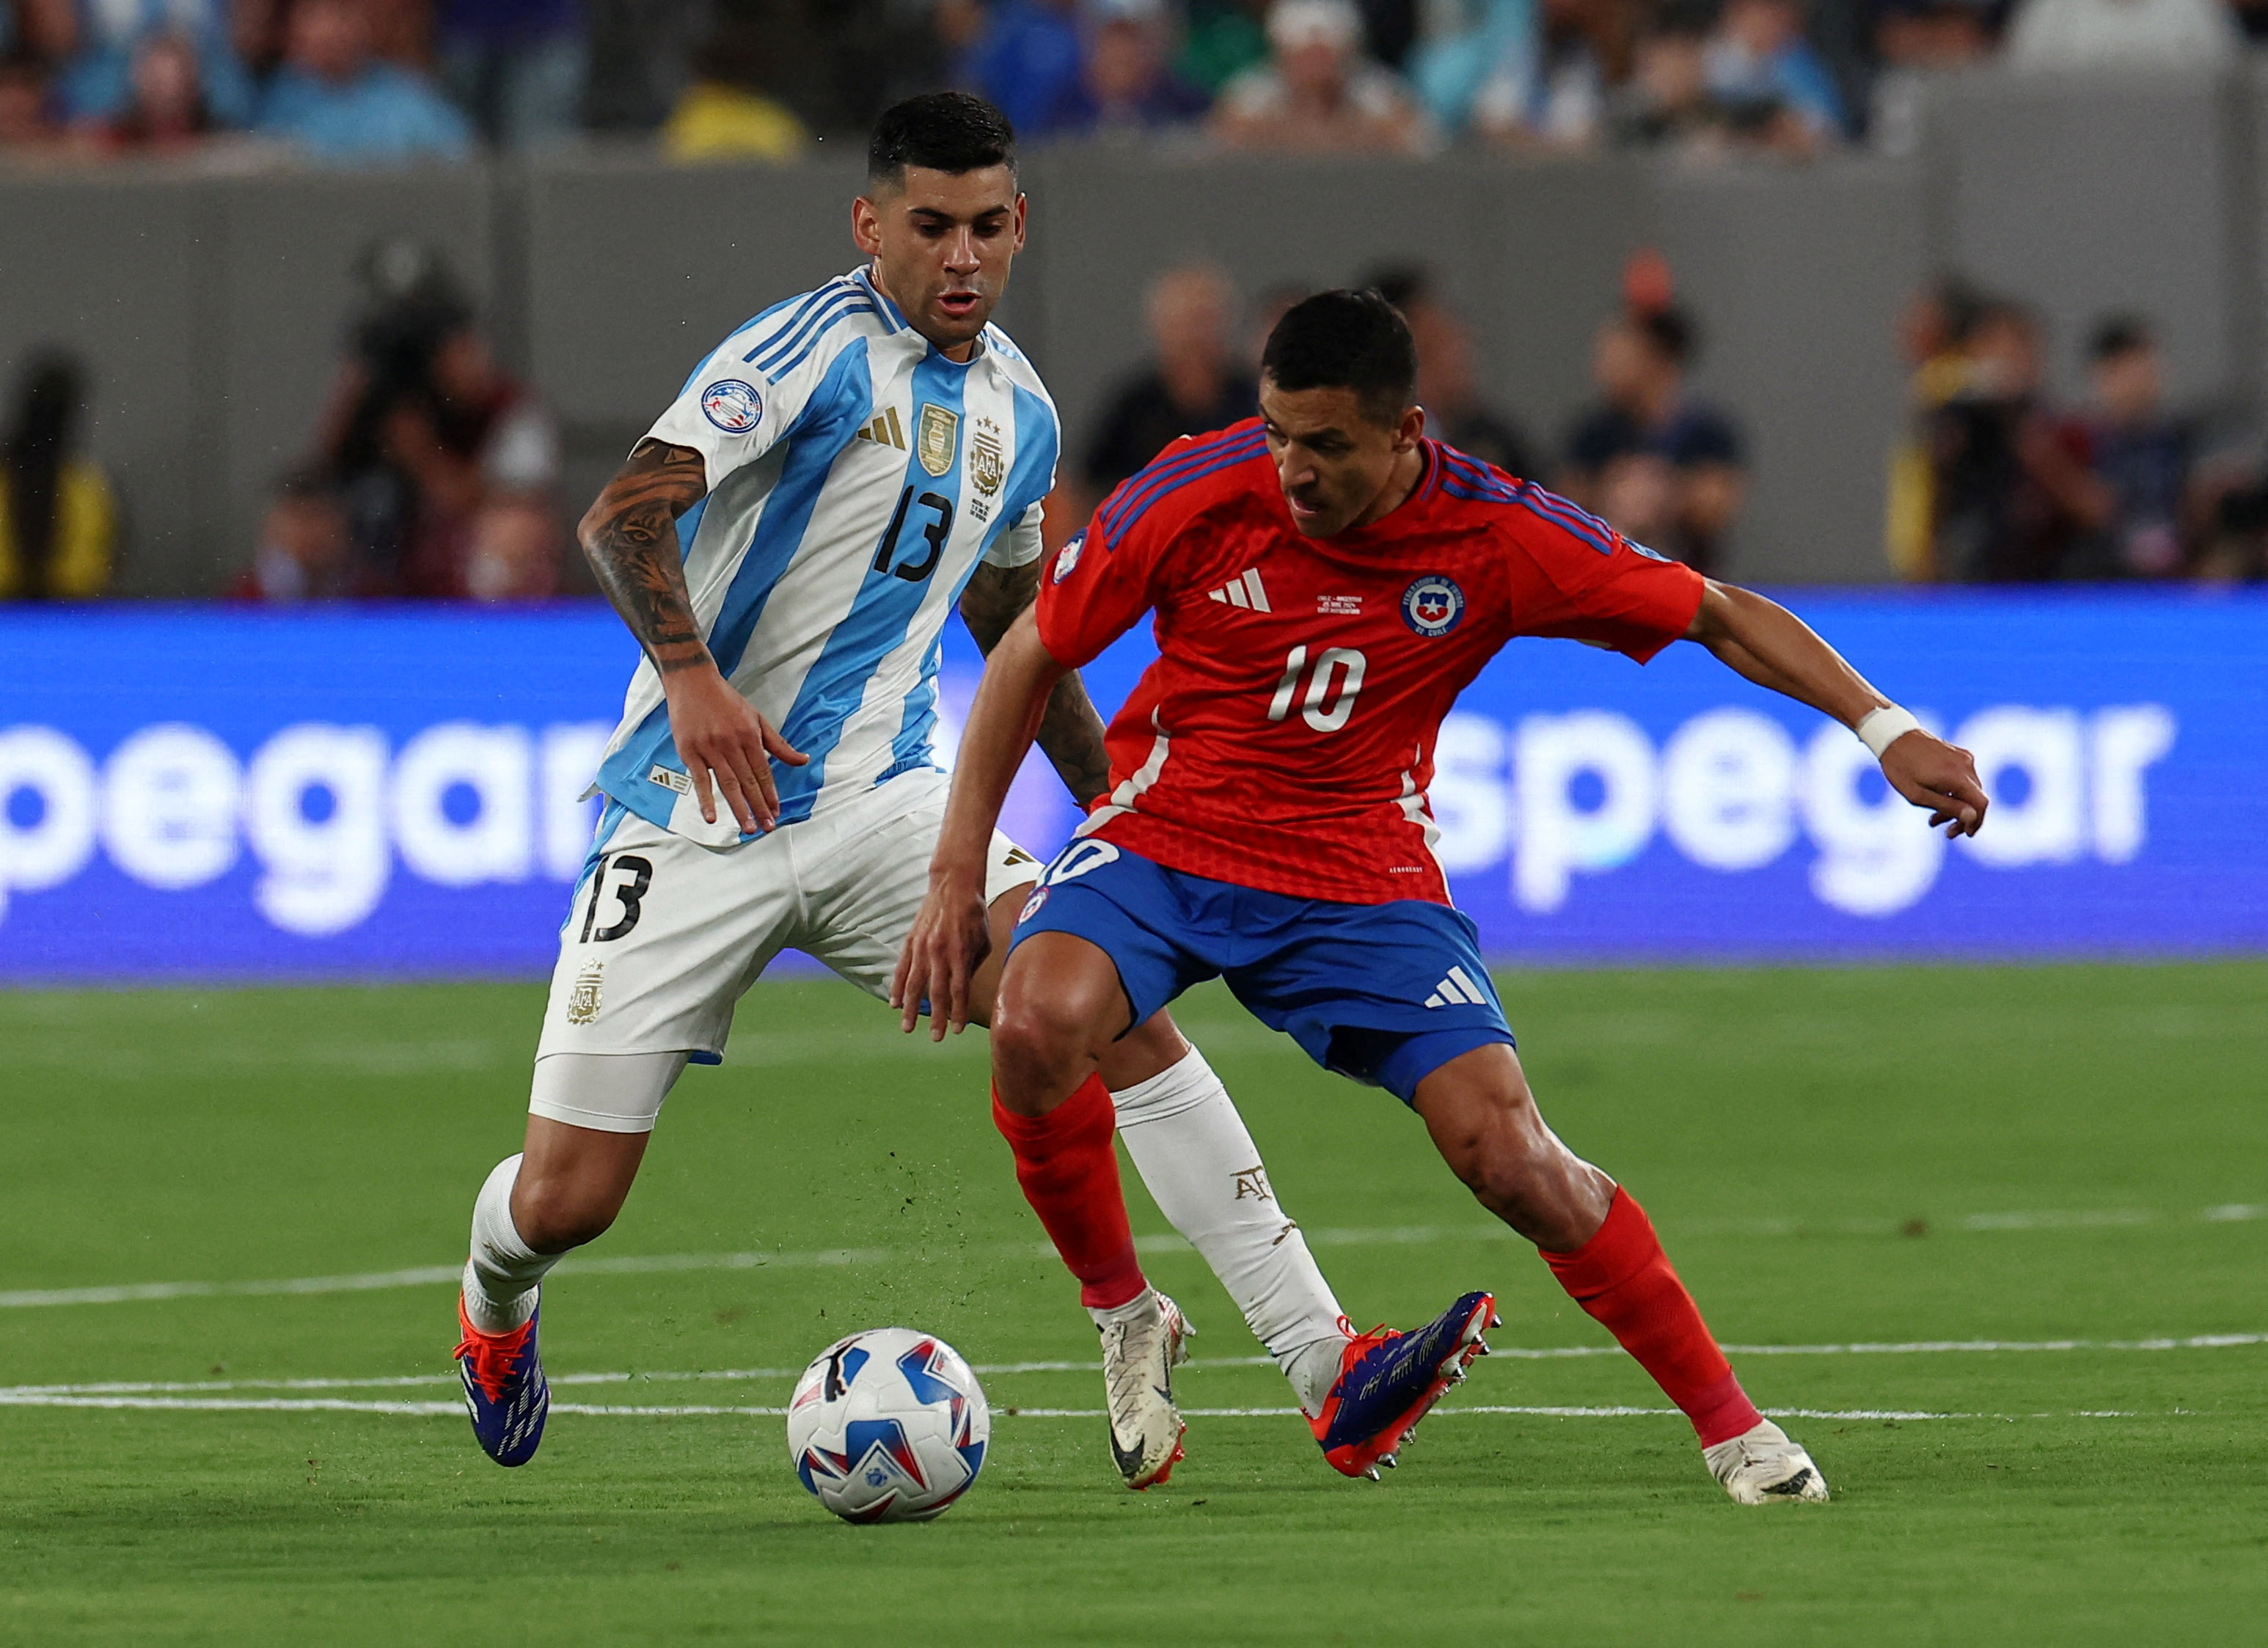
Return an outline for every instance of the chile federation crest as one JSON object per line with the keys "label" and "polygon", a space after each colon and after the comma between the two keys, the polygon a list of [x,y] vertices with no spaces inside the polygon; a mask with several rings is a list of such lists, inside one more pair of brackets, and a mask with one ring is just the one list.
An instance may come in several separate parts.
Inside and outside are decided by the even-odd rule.
{"label": "chile federation crest", "polygon": [[1465,611],[1466,599],[1457,583],[1444,575],[1426,575],[1414,581],[1405,592],[1401,603],[1403,616],[1409,628],[1419,636],[1431,638],[1445,636],[1456,627]]}

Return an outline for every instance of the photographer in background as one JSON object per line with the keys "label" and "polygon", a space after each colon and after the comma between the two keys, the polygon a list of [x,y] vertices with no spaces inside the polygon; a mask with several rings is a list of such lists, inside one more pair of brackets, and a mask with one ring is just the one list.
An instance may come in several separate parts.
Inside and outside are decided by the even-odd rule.
{"label": "photographer in background", "polygon": [[334,387],[321,455],[337,483],[363,584],[381,592],[445,599],[464,597],[474,527],[484,506],[506,497],[550,509],[558,471],[558,442],[549,416],[531,394],[499,369],[454,278],[430,249],[412,240],[383,241],[364,254],[360,271],[366,295],[347,361]]}
{"label": "photographer in background", "polygon": [[75,357],[59,350],[39,354],[26,367],[0,434],[0,600],[84,600],[102,596],[109,584],[115,546],[116,512],[110,487],[100,468],[77,450],[77,426],[86,393],[85,374]]}

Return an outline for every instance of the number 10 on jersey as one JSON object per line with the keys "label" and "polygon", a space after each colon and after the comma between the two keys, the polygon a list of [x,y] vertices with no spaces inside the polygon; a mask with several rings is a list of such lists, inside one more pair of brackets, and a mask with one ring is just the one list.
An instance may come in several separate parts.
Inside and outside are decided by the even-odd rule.
{"label": "number 10 on jersey", "polygon": [[[1334,732],[1344,726],[1352,714],[1365,676],[1366,659],[1360,651],[1335,647],[1323,649],[1310,660],[1308,646],[1303,644],[1290,650],[1282,676],[1270,700],[1267,718],[1271,722],[1284,722],[1298,700],[1303,721],[1318,732]],[[1303,680],[1307,687],[1303,696],[1300,691]]]}

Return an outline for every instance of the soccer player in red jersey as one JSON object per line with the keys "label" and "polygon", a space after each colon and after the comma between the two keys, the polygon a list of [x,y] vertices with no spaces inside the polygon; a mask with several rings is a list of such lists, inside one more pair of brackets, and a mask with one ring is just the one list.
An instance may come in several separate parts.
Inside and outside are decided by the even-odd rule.
{"label": "soccer player in red jersey", "polygon": [[1837,717],[1871,747],[1890,785],[1954,835],[1976,833],[1988,805],[1968,754],[1932,737],[1785,608],[1647,552],[1564,500],[1424,438],[1408,328],[1375,293],[1318,294],[1287,313],[1266,345],[1259,419],[1175,445],[1116,492],[1055,561],[1039,599],[992,654],[965,730],[926,904],[909,938],[895,989],[910,1031],[921,999],[936,1004],[936,1033],[961,1018],[968,975],[985,952],[983,850],[1052,685],[1151,612],[1161,652],[1108,730],[1113,784],[1034,892],[1017,927],[991,1029],[995,1111],[1028,1198],[1091,1300],[1142,1290],[1107,1133],[1062,1121],[1093,1107],[1099,1053],[1183,990],[1213,975],[1325,1067],[1389,1090],[1414,1108],[1451,1168],[1490,1210],[1536,1245],[1559,1284],[1642,1365],[1694,1424],[1708,1468],[1736,1502],[1828,1497],[1819,1468],[1749,1401],[1634,1197],[1555,1137],[1537,1112],[1469,920],[1450,904],[1426,799],[1433,738],[1460,690],[1515,636],[1572,637],[1646,660],[1675,640],[1696,641],[1743,676]]}

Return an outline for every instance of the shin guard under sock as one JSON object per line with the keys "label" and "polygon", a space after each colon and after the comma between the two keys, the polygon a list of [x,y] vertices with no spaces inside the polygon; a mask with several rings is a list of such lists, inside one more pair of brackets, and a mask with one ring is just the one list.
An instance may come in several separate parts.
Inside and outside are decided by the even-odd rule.
{"label": "shin guard under sock", "polygon": [[1116,1308],[1138,1296],[1147,1285],[1135,1254],[1114,1147],[1116,1112],[1100,1075],[1092,1076],[1061,1105],[1042,1117],[1019,1116],[1006,1110],[993,1093],[994,1124],[1012,1148],[1019,1183],[1066,1265],[1081,1282],[1081,1303],[1091,1308]]}
{"label": "shin guard under sock", "polygon": [[1296,1390],[1307,1412],[1318,1412],[1337,1372],[1347,1337],[1340,1308],[1296,1225],[1277,1203],[1256,1145],[1225,1087],[1199,1051],[1191,1048],[1179,1062],[1145,1081],[1111,1093],[1120,1137],[1152,1198],[1177,1232],[1197,1249]]}
{"label": "shin guard under sock", "polygon": [[539,1254],[528,1247],[513,1222],[510,1204],[522,1158],[516,1154],[499,1164],[489,1176],[476,1199],[471,1228],[470,1255],[463,1278],[462,1293],[467,1316],[482,1333],[508,1333],[527,1321],[536,1306],[535,1287],[562,1255]]}
{"label": "shin guard under sock", "polygon": [[1618,1188],[1602,1228],[1576,1253],[1541,1254],[1569,1296],[1609,1329],[1693,1424],[1704,1448],[1738,1437],[1761,1422],[1690,1297],[1670,1264],[1643,1209]]}

